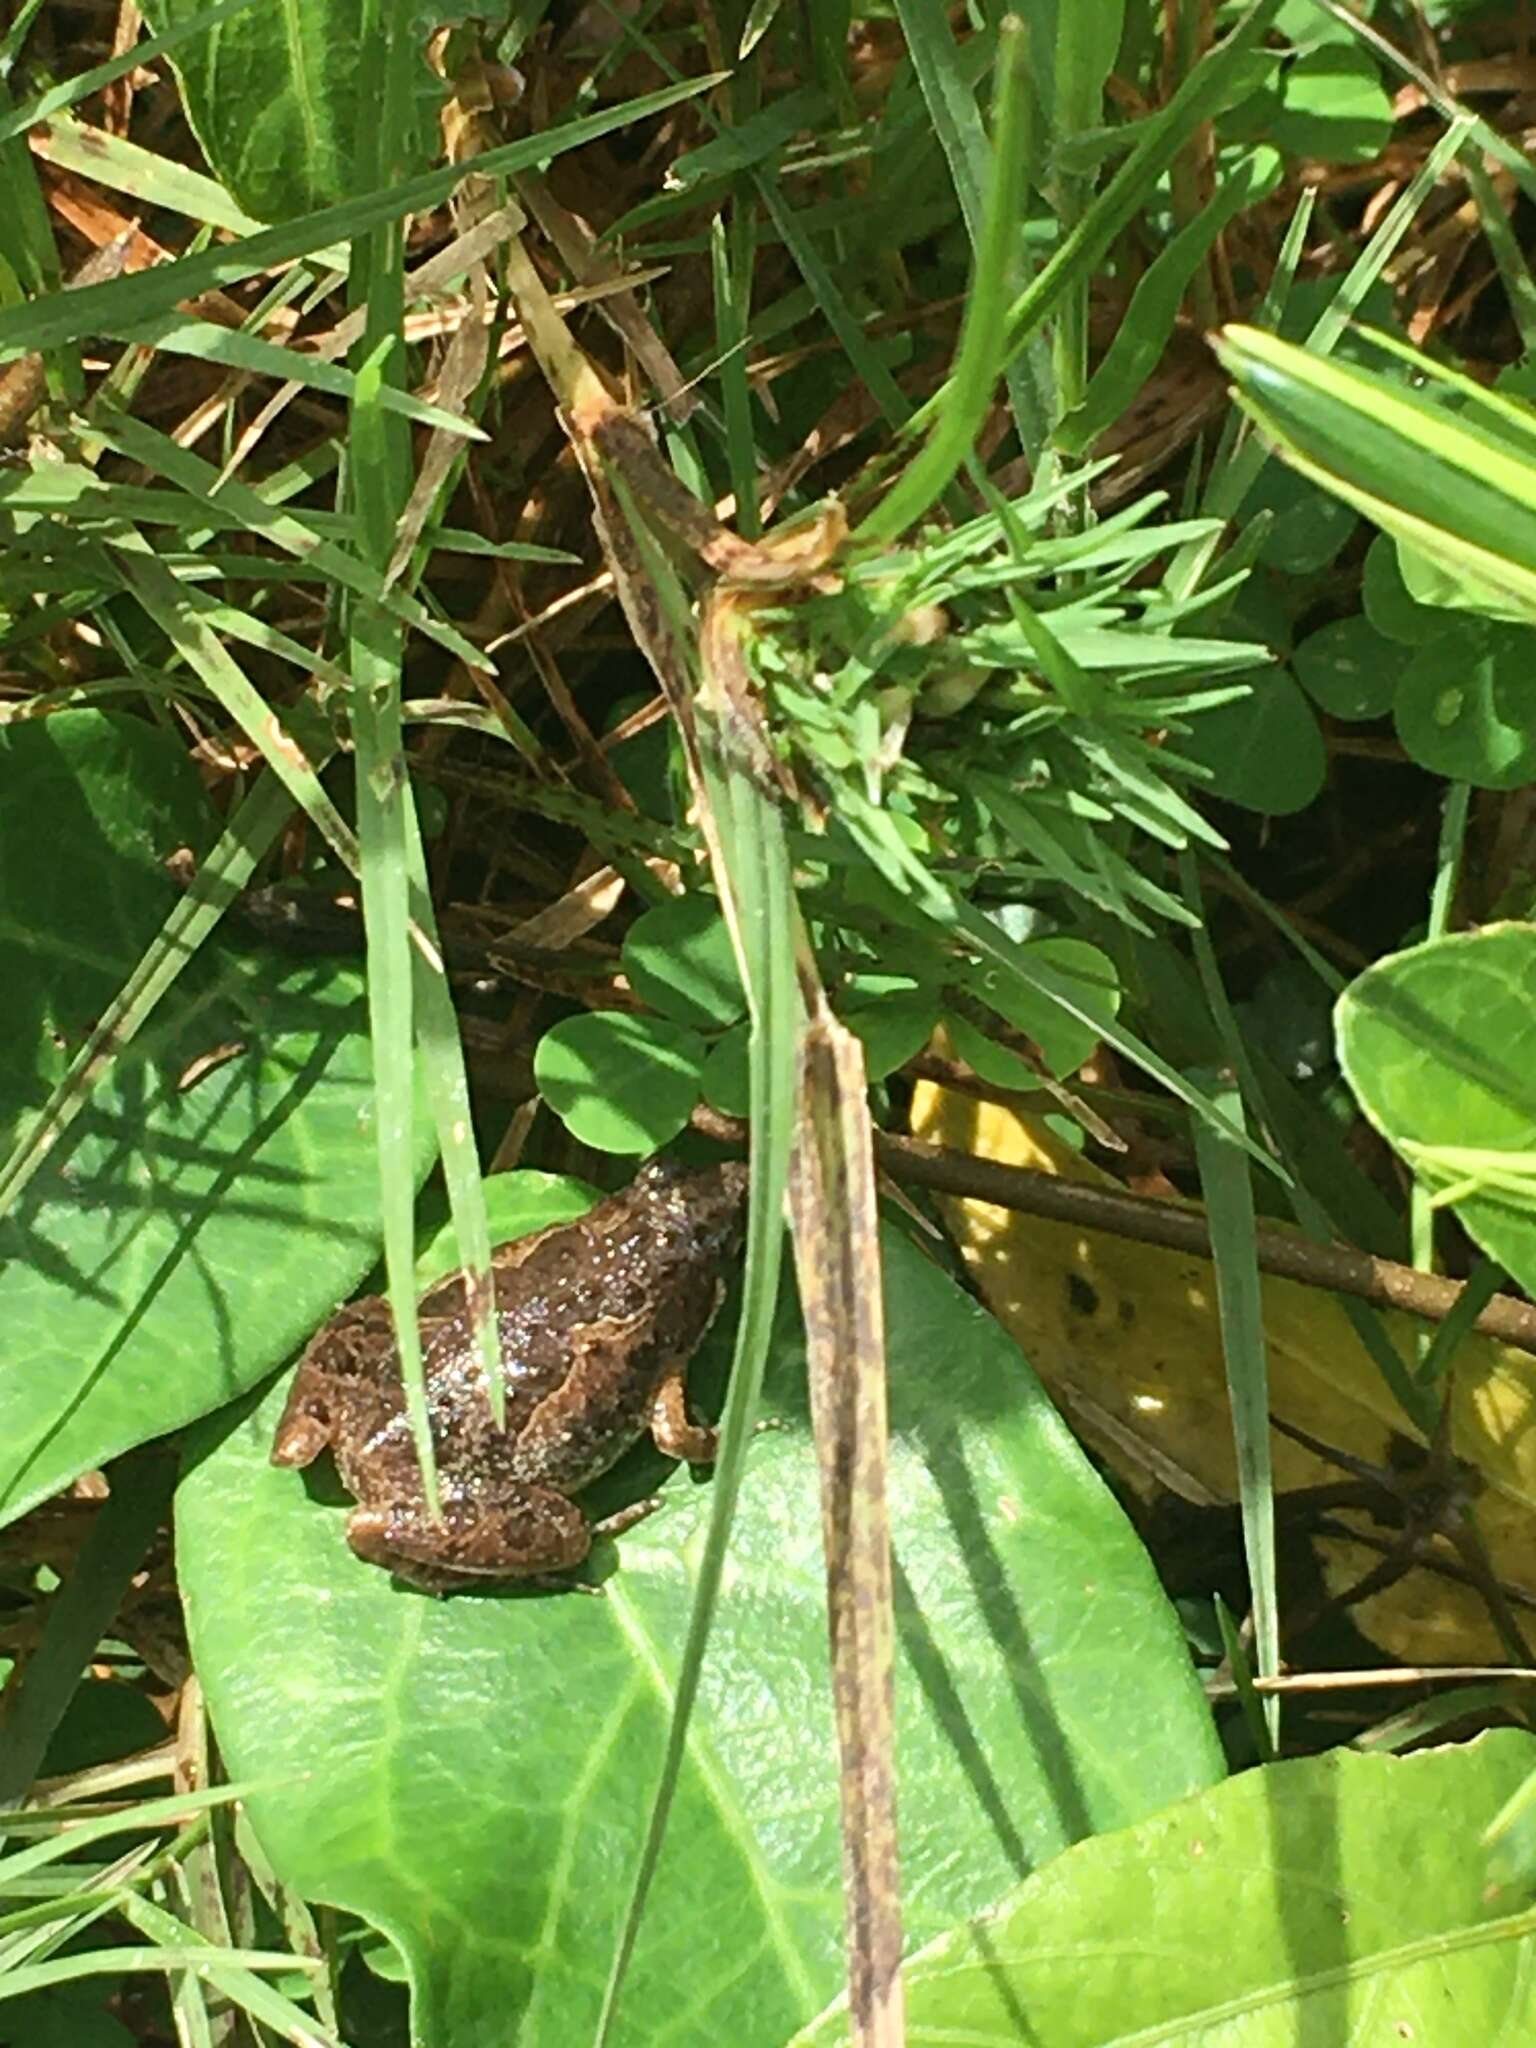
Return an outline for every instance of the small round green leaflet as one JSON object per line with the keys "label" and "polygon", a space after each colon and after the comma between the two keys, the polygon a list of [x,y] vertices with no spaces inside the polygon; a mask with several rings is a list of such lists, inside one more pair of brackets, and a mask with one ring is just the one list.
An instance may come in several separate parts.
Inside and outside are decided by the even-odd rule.
{"label": "small round green leaflet", "polygon": [[1362,580],[1361,599],[1365,617],[1381,636],[1417,648],[1430,633],[1442,631],[1446,622],[1436,608],[1419,601],[1409,589],[1403,575],[1400,544],[1387,533],[1378,532],[1367,550]]}
{"label": "small round green leaflet", "polygon": [[1269,136],[1274,145],[1292,157],[1325,159],[1337,163],[1363,163],[1377,157],[1392,135],[1393,107],[1371,56],[1351,45],[1325,44],[1299,57],[1284,75],[1280,108]]}
{"label": "small round green leaflet", "polygon": [[744,1021],[722,1035],[709,1052],[701,1078],[701,1093],[710,1106],[725,1115],[747,1117],[751,1107],[749,1040],[751,1027]]}
{"label": "small round green leaflet", "polygon": [[708,895],[686,895],[642,912],[625,939],[623,966],[633,991],[649,1006],[676,1024],[692,1024],[696,1030],[716,1030],[735,1021],[748,1008],[719,901]]}
{"label": "small round green leaflet", "polygon": [[620,1154],[646,1154],[669,1142],[685,1127],[698,1100],[707,1047],[692,1028],[646,1015],[607,1010],[566,1019],[543,1035],[535,1054],[534,1071],[541,1094],[575,1137],[597,1149]]}
{"label": "small round green leaflet", "polygon": [[1468,617],[1443,630],[1422,647],[1403,672],[1394,704],[1395,725],[1404,748],[1415,761],[1433,772],[1483,788],[1512,789],[1536,779],[1536,676],[1533,672],[1531,628]]}
{"label": "small round green leaflet", "polygon": [[[1134,1827],[1078,1845],[974,1923],[940,1939],[904,1971],[909,2041],[981,2048],[1171,2048],[1201,2041],[1227,2048],[1404,2048],[1488,2048],[1531,2041],[1536,2023],[1536,1916],[1527,1887],[1497,1887],[1478,1835],[1536,1763],[1536,1739],[1523,1730],[1497,1729],[1468,1744],[1385,1758],[1342,1752],[1254,1769]],[[837,2006],[795,2039],[794,2048],[841,2048],[847,2039],[847,2010]]]}
{"label": "small round green leaflet", "polygon": [[706,1031],[730,1025],[744,1014],[746,1004],[729,935],[717,898],[696,893],[676,898],[643,913],[632,926],[622,948],[622,967],[636,995],[665,1018]]}
{"label": "small round green leaflet", "polygon": [[884,1079],[925,1048],[939,1017],[938,992],[900,976],[859,976],[839,1007],[842,1020],[864,1045],[867,1080],[873,1083]]}
{"label": "small round green leaflet", "polygon": [[1376,963],[1345,990],[1334,1012],[1340,1065],[1366,1115],[1441,1201],[1452,1204],[1468,1232],[1528,1290],[1536,1290],[1536,926],[1507,923],[1427,942]]}
{"label": "small round green leaflet", "polygon": [[1326,772],[1326,754],[1315,713],[1288,670],[1279,666],[1251,672],[1252,696],[1202,713],[1178,743],[1181,754],[1211,769],[1211,781],[1206,785],[1215,795],[1267,816],[1289,815],[1306,807],[1321,792]]}
{"label": "small round green leaflet", "polygon": [[1383,717],[1391,708],[1405,657],[1402,647],[1385,637],[1362,615],[1335,621],[1309,635],[1295,647],[1291,665],[1298,682],[1322,708],[1340,720],[1361,721]]}
{"label": "small round green leaflet", "polygon": [[[409,1965],[418,2048],[562,2048],[591,2039],[656,1781],[705,1531],[710,1488],[675,1473],[658,1514],[594,1554],[605,1597],[510,1591],[431,1600],[352,1558],[341,1533],[348,1508],[329,1479],[273,1469],[268,1454],[284,1385],[198,1433],[177,1498],[178,1555],[195,1656],[230,1772],[295,1779],[248,1807],[277,1875],[306,1895],[358,1912],[393,1939]],[[1177,1624],[1133,1533],[998,1324],[902,1236],[886,1233],[901,1814],[908,1930],[918,1945],[1013,1886],[1085,1832],[1121,1827],[1220,1778],[1224,1766]],[[843,1982],[841,1868],[816,1466],[808,1435],[799,1318],[785,1305],[766,1404],[783,1425],[753,1440],[722,1593],[665,1848],[619,2017],[614,2048],[778,2043],[820,2010]],[[717,1383],[730,1349],[729,1311],[689,1377]],[[618,1498],[648,1489],[633,1473]]]}
{"label": "small round green leaflet", "polygon": [[[988,971],[976,982],[976,992],[1014,1028],[1035,1042],[1049,1072],[1060,1079],[1076,1071],[1099,1043],[1099,1033],[1044,994],[1031,990],[1017,979]],[[1120,1010],[1121,994],[1114,962],[1102,950],[1084,940],[1065,936],[1026,941],[1020,948],[1020,961],[1033,961],[1073,982],[1085,1007],[1112,1019]],[[947,1019],[961,1054],[983,1078],[1003,1087],[1035,1089],[1039,1077],[1026,1061],[959,1017]]]}
{"label": "small round green leaflet", "polygon": [[1275,519],[1261,549],[1262,562],[1290,576],[1310,575],[1326,567],[1337,557],[1359,520],[1353,508],[1327,493],[1309,479],[1284,466],[1272,464],[1265,469],[1243,503],[1246,516],[1268,509]]}

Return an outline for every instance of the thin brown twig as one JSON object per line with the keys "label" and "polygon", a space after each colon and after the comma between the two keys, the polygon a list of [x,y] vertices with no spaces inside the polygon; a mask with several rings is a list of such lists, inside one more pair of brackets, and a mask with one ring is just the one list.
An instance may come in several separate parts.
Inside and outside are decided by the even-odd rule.
{"label": "thin brown twig", "polygon": [[[965,1198],[1211,1259],[1210,1230],[1202,1211],[1159,1199],[1070,1182],[1043,1170],[1007,1166],[908,1137],[876,1133],[877,1162],[891,1179],[954,1197]],[[1255,1235],[1260,1270],[1324,1290],[1349,1294],[1380,1307],[1397,1309],[1430,1322],[1443,1321],[1462,1298],[1463,1284],[1344,1246],[1322,1245],[1277,1228],[1260,1226]],[[1472,1326],[1480,1334],[1536,1356],[1536,1306],[1503,1294],[1492,1296]],[[695,1126],[723,1139],[741,1141],[747,1129],[742,1122],[703,1108],[695,1112]]]}
{"label": "thin brown twig", "polygon": [[[1207,1258],[1212,1257],[1208,1224],[1202,1211],[1167,1201],[1068,1181],[1041,1170],[1007,1166],[911,1138],[882,1133],[876,1141],[880,1165],[895,1179],[930,1188],[934,1192],[970,1198]],[[1319,1244],[1279,1228],[1261,1225],[1254,1234],[1260,1270],[1438,1322],[1448,1316],[1462,1296],[1462,1284],[1344,1246]],[[1536,1307],[1506,1295],[1494,1295],[1474,1322],[1476,1331],[1536,1355]]]}
{"label": "thin brown twig", "polygon": [[[1252,1681],[1255,1691],[1279,1693],[1315,1693],[1371,1687],[1408,1685],[1450,1680],[1461,1681],[1489,1680],[1536,1683],[1536,1669],[1473,1665],[1407,1666],[1388,1669],[1280,1674],[1274,1677],[1255,1677]],[[1205,1691],[1210,1698],[1236,1697],[1236,1682],[1217,1677],[1206,1681]]]}

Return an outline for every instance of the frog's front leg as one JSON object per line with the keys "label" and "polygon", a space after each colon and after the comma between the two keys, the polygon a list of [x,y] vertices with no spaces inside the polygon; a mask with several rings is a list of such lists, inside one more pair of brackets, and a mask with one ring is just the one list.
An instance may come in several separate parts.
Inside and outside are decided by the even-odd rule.
{"label": "frog's front leg", "polygon": [[653,1394],[649,1420],[650,1432],[657,1447],[664,1455],[691,1464],[713,1464],[718,1454],[718,1431],[712,1427],[692,1422],[687,1413],[684,1364],[670,1366]]}
{"label": "frog's front leg", "polygon": [[492,1500],[445,1500],[441,1520],[435,1519],[424,1501],[402,1502],[390,1507],[358,1506],[349,1517],[346,1536],[354,1552],[362,1559],[390,1570],[405,1581],[435,1593],[480,1582],[531,1578],[568,1571],[587,1557],[593,1532],[579,1506],[550,1489],[529,1484]]}

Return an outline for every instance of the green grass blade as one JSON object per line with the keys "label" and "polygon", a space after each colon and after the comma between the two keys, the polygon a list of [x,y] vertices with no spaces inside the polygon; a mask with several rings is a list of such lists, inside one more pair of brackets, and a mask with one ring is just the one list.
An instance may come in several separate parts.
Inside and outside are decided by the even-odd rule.
{"label": "green grass blade", "polygon": [[1536,281],[1478,149],[1469,146],[1461,152],[1460,167],[1476,204],[1483,235],[1496,263],[1520,337],[1523,352],[1527,357],[1536,351]]}
{"label": "green grass blade", "polygon": [[[1464,147],[1465,126],[1453,129],[1439,139],[1344,276],[1332,299],[1309,331],[1305,348],[1314,355],[1329,356],[1371,287],[1380,278],[1448,166]],[[1202,512],[1227,520],[1236,515],[1270,452],[1261,440],[1250,436],[1239,446],[1235,437],[1214,469],[1202,502]],[[1299,212],[1295,227],[1298,237],[1302,216]]]}
{"label": "green grass blade", "polygon": [[123,413],[113,412],[109,418],[92,423],[101,438],[118,452],[162,475],[223,523],[226,516],[246,531],[258,534],[355,595],[374,602],[401,623],[410,624],[475,669],[489,668],[486,656],[459,633],[443,624],[417,600],[396,589],[386,589],[382,572],[345,547],[321,537],[316,528],[296,514],[271,506],[258,492],[232,478],[221,479],[213,467],[151,427]]}
{"label": "green grass blade", "polygon": [[960,902],[953,922],[980,954],[1033,991],[1044,996],[1101,1037],[1105,1043],[1158,1081],[1214,1130],[1286,1184],[1289,1180],[1288,1172],[1225,1115],[1212,1099],[1135,1035],[1101,1011],[1085,1007],[1080,986],[1035,960],[980,910]]}
{"label": "green grass blade", "polygon": [[131,548],[124,537],[120,553],[125,584],[246,736],[316,826],[344,866],[354,873],[359,869],[358,840],[324,788],[313,764],[279,717],[231,657],[206,617],[186,604],[181,587],[137,535]]}
{"label": "green grass blade", "polygon": [[[149,271],[49,297],[0,312],[0,360],[106,331],[129,332],[134,322],[168,315],[184,300],[295,261],[411,214],[425,213],[449,198],[466,176],[493,177],[527,169],[639,121],[709,89],[719,79],[707,76],[688,80],[492,150],[463,163],[378,189],[227,245],[216,246]],[[0,135],[18,133],[45,115],[35,110],[0,125]],[[126,69],[141,60],[135,51],[121,68]]]}
{"label": "green grass blade", "polygon": [[[414,971],[409,927],[409,816],[413,807],[401,722],[403,639],[398,620],[370,597],[360,602],[354,594],[346,611],[351,689],[348,706],[353,751],[385,1273],[408,1412],[429,1512],[440,1516],[441,1504],[424,1377],[415,1270],[415,1184],[410,1145],[415,1093]],[[397,220],[384,220],[353,242],[349,282],[354,309],[364,311],[363,330],[355,345],[356,390],[348,419],[347,503],[357,523],[359,552],[382,584],[409,489],[410,453],[401,438],[402,422],[382,404],[382,389],[400,378],[404,355],[404,236]],[[377,95],[381,117],[362,145],[359,175],[375,185],[387,184],[409,144],[409,124],[402,113],[404,43],[372,3],[365,11],[360,48],[363,93]]]}
{"label": "green grass blade", "polygon": [[142,1801],[99,1814],[83,1809],[25,1807],[6,1817],[15,1825],[44,1830],[43,1837],[26,1848],[0,1857],[0,1896],[14,1891],[19,1882],[54,1864],[75,1858],[80,1851],[119,1834],[141,1835],[145,1830],[185,1822],[215,1806],[233,1806],[254,1792],[278,1790],[282,1781],[245,1780],[209,1788]]}
{"label": "green grass blade", "polygon": [[[1430,941],[1445,936],[1451,925],[1464,856],[1471,792],[1468,783],[1451,783],[1445,794],[1438,837],[1436,869],[1427,916],[1425,938]],[[1410,1261],[1419,1271],[1436,1271],[1435,1204],[1432,1189],[1417,1175],[1409,1191]],[[1420,1333],[1418,1378],[1431,1381],[1439,1375],[1427,1367],[1432,1341],[1428,1333]],[[1444,1336],[1443,1327],[1435,1333],[1436,1340]]]}
{"label": "green grass blade", "polygon": [[1213,201],[1176,235],[1141,277],[1102,362],[1093,375],[1080,405],[1062,421],[1054,438],[1066,454],[1086,453],[1099,436],[1120,419],[1155,371],[1176,322],[1185,289],[1217,239],[1240,213],[1259,202],[1278,184],[1283,166],[1276,151],[1257,149],[1225,176]]}
{"label": "green grass blade", "polygon": [[[1119,234],[1144,205],[1154,185],[1198,127],[1218,110],[1244,58],[1271,26],[1281,0],[1256,0],[1231,31],[1188,75],[1112,179],[1010,309],[1007,324],[1007,353],[1011,360],[1028,344],[1072,285],[1087,278]],[[915,422],[925,426],[952,401],[947,383],[922,409]]]}
{"label": "green grass blade", "polygon": [[[353,374],[342,365],[265,340],[257,335],[179,314],[171,314],[137,324],[131,340],[138,345],[259,376],[273,377],[347,401],[353,396]],[[487,440],[486,433],[462,415],[420,400],[411,393],[385,385],[379,393],[379,403],[418,423],[466,440]]]}
{"label": "green grass blade", "polygon": [[750,303],[743,282],[751,277],[755,240],[751,208],[733,204],[726,218],[717,218],[711,225],[711,263],[728,470],[736,503],[736,528],[744,538],[755,538],[762,528],[758,512],[757,456],[752,423],[750,384],[746,374],[746,351],[749,337]]}
{"label": "green grass blade", "polygon": [[[159,1950],[192,1949],[204,1943],[207,1961],[196,1971],[196,1979],[298,2048],[344,2048],[336,2033],[239,1962],[235,1950],[212,1940],[159,1905],[131,1891],[122,1892],[121,1915]],[[295,1950],[293,1959],[296,1966],[309,1972],[326,1966],[323,1958],[310,1958]]]}
{"label": "green grass blade", "polygon": [[1002,364],[1007,285],[1022,199],[1029,144],[1030,83],[1026,65],[1027,48],[1023,24],[1010,20],[999,33],[996,139],[984,230],[979,241],[955,365],[948,380],[949,402],[935,419],[925,443],[872,514],[861,525],[856,538],[871,545],[893,541],[930,509],[968,458],[983,423]]}
{"label": "green grass blade", "polygon": [[1218,1627],[1236,1694],[1245,1720],[1253,1739],[1257,1756],[1261,1763],[1274,1762],[1276,1751],[1268,1700],[1261,1698],[1255,1686],[1252,1668],[1236,1620],[1218,1592],[1213,1599]]}
{"label": "green grass blade", "polygon": [[[897,0],[897,13],[928,113],[945,158],[977,261],[984,225],[992,151],[977,108],[972,80],[976,54],[986,50],[986,35],[973,35],[961,51],[944,12],[917,0]],[[1032,343],[1023,366],[1007,365],[1004,371],[1021,447],[1033,463],[1038,463],[1050,427],[1052,374],[1049,349]]]}
{"label": "green grass blade", "polygon": [[783,1209],[794,1124],[794,1093],[800,1005],[794,970],[798,933],[790,866],[781,817],[772,801],[740,767],[726,758],[707,724],[700,734],[706,783],[728,871],[720,880],[734,900],[734,922],[750,1018],[751,1180],[745,1287],[712,1490],[709,1526],[690,1615],[657,1791],[595,2038],[596,2048],[608,2042],[660,1851],[678,1777],[707,1641],[719,1596],[730,1530],[758,1407],[775,1312],[783,1249]]}
{"label": "green grass blade", "polygon": [[1289,463],[1352,504],[1393,535],[1428,554],[1520,616],[1536,619],[1536,466],[1506,441],[1375,373],[1328,360],[1241,325],[1225,330],[1214,346],[1234,382],[1239,403]]}
{"label": "green grass blade", "polygon": [[[54,1985],[96,1976],[160,1974],[172,1970],[206,1968],[210,1949],[199,1941],[159,1947],[108,1947],[0,1973],[0,2003]],[[286,1951],[232,1950],[223,1952],[229,1963],[245,1970],[312,1971],[324,1968],[322,1960],[300,1957]]]}
{"label": "green grass blade", "polygon": [[117,135],[61,113],[50,118],[45,135],[34,139],[35,152],[46,161],[131,197],[139,206],[165,208],[197,222],[241,237],[260,231],[263,225],[236,206],[223,186],[214,179]]}
{"label": "green grass blade", "polygon": [[842,347],[855,374],[862,380],[890,426],[900,426],[908,420],[913,410],[897,382],[864,335],[863,326],[812,239],[783,198],[775,178],[760,172],[752,173],[758,196],[796,265],[824,319]]}
{"label": "green grass blade", "polygon": [[1369,22],[1339,0],[1311,0],[1313,4],[1340,23],[1386,65],[1414,83],[1449,124],[1468,123],[1473,144],[1510,174],[1529,200],[1536,201],[1536,169],[1519,143],[1461,104],[1434,75],[1424,70]]}
{"label": "green grass blade", "polygon": [[42,1635],[29,1655],[21,1682],[11,1693],[0,1739],[0,1809],[23,1797],[41,1766],[47,1746],[103,1636],[108,1633],[120,1603],[169,1504],[175,1476],[175,1461],[160,1450],[116,1464],[111,1493],[93,1515],[90,1531],[65,1584],[48,1603]]}
{"label": "green grass blade", "polygon": [[[1256,1240],[1256,1221],[1249,1163],[1234,1146],[1198,1117],[1191,1123],[1211,1236],[1219,1316],[1236,1455],[1244,1544],[1253,1606],[1258,1673],[1262,1677],[1278,1676],[1280,1634],[1274,1515],[1274,1484],[1270,1442],[1268,1365]],[[1230,1121],[1241,1124],[1244,1103],[1238,1087],[1216,1085],[1211,1092],[1215,1104]],[[1272,1694],[1264,1699],[1264,1717],[1273,1746],[1279,1743],[1279,1698]]]}

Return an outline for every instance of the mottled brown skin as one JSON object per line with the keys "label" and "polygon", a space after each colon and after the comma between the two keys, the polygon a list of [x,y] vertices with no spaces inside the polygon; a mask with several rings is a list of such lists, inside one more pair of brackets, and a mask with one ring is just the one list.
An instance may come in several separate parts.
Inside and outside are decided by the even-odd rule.
{"label": "mottled brown skin", "polygon": [[714,1460],[716,1433],[687,1420],[682,1375],[725,1295],[725,1269],[741,1243],[747,1168],[733,1163],[693,1172],[653,1161],[631,1184],[573,1222],[557,1225],[495,1250],[492,1271],[506,1398],[505,1428],[494,1424],[467,1316],[461,1273],[427,1291],[419,1305],[427,1394],[443,1509],[439,1523],[425,1501],[387,1303],[377,1296],[349,1304],[321,1329],[304,1354],[274,1439],[273,1464],[306,1467],[328,1447],[356,1507],[347,1524],[348,1540],[356,1554],[431,1592],[570,1570],[588,1555],[593,1529],[573,1499],[649,1431],[664,1454],[697,1463]]}

